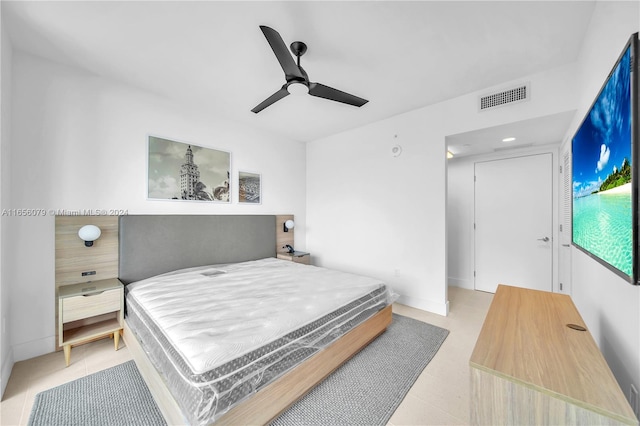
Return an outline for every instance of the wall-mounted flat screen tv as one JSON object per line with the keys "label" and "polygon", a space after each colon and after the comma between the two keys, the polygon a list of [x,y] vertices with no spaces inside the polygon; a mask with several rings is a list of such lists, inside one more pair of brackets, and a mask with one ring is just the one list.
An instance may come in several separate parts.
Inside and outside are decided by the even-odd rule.
{"label": "wall-mounted flat screen tv", "polygon": [[638,80],[637,73],[638,33],[631,36],[572,140],[572,239],[573,245],[633,284],[638,284],[638,202],[637,198],[638,178],[637,168],[638,152]]}

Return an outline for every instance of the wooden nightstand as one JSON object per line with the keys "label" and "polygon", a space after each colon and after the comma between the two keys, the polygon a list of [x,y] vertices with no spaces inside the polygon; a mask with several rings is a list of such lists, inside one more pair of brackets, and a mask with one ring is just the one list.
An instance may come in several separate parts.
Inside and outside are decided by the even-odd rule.
{"label": "wooden nightstand", "polygon": [[123,297],[124,289],[123,285],[117,278],[84,283],[61,286],[58,291],[59,318],[58,323],[59,344],[64,350],[66,365],[70,364],[71,345],[78,345],[96,339],[113,335],[114,339],[115,350],[118,350],[119,338],[123,325],[124,301]]}
{"label": "wooden nightstand", "polygon": [[277,253],[277,258],[279,259],[292,261],[296,263],[307,264],[305,265],[310,265],[310,253],[298,251],[294,251],[293,253]]}

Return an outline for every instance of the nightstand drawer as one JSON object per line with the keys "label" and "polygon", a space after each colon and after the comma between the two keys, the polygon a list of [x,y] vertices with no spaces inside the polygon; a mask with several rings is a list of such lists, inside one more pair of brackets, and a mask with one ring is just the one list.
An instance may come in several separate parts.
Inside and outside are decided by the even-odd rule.
{"label": "nightstand drawer", "polygon": [[62,301],[62,322],[65,323],[120,310],[121,306],[122,289],[112,289],[100,293],[88,295],[83,295],[64,298]]}
{"label": "nightstand drawer", "polygon": [[277,253],[277,257],[278,259],[291,261],[295,263],[310,265],[310,253],[298,251],[294,251],[293,253]]}
{"label": "nightstand drawer", "polygon": [[302,256],[293,256],[291,260],[295,263],[310,265],[310,256],[308,255],[304,255]]}

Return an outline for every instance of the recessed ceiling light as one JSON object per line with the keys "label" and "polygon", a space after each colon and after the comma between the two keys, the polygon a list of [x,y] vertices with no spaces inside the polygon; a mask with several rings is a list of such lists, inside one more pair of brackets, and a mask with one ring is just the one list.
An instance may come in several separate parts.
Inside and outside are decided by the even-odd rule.
{"label": "recessed ceiling light", "polygon": [[511,142],[516,140],[516,138],[514,137],[508,137],[503,139],[502,138],[502,142]]}

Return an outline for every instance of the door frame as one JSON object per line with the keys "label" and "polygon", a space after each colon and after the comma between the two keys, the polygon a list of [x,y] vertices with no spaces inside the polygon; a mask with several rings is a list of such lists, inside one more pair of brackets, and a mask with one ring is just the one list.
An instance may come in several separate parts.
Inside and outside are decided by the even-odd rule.
{"label": "door frame", "polygon": [[[558,266],[559,258],[559,228],[560,220],[559,197],[563,195],[559,192],[560,178],[560,167],[559,163],[560,149],[559,145],[533,149],[506,151],[499,154],[495,154],[474,158],[473,164],[474,170],[477,163],[498,160],[505,160],[512,159],[534,155],[551,153],[552,160],[552,183],[551,187],[552,213],[552,292],[559,292],[559,270]],[[474,249],[473,256],[473,270],[472,274],[474,291],[476,287],[476,255]],[[476,247],[476,233],[473,231],[473,246]],[[476,204],[476,195],[474,189],[473,193],[474,198],[473,203]],[[473,217],[474,225],[476,219],[474,210]]]}
{"label": "door frame", "polygon": [[[571,266],[572,252],[571,244],[572,242],[572,201],[573,193],[571,185],[573,181],[572,176],[572,169],[571,140],[569,139],[562,143],[559,149],[559,160],[562,166],[560,178],[558,185],[559,216],[559,232],[558,245],[559,249],[558,258],[558,292],[570,295],[572,294],[572,270]],[[570,188],[565,187],[565,179],[569,179],[566,183]],[[567,155],[568,163],[565,163],[565,155]],[[564,258],[565,262],[559,262]],[[563,278],[563,271],[565,274]]]}

